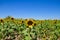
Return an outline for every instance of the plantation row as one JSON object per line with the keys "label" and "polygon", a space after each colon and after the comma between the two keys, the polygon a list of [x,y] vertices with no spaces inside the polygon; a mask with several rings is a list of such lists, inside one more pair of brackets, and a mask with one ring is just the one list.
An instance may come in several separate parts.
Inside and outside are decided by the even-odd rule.
{"label": "plantation row", "polygon": [[8,17],[1,19],[0,17],[0,40],[60,40],[60,20],[42,20],[28,19],[16,19],[12,17]]}

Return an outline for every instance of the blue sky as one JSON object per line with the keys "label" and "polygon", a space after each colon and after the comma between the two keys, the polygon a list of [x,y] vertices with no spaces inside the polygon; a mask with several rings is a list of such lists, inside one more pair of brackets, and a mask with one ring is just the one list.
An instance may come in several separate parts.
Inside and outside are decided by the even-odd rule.
{"label": "blue sky", "polygon": [[3,18],[8,16],[12,16],[16,18],[28,18],[41,19],[60,19],[60,1],[58,0],[0,0],[0,18]]}

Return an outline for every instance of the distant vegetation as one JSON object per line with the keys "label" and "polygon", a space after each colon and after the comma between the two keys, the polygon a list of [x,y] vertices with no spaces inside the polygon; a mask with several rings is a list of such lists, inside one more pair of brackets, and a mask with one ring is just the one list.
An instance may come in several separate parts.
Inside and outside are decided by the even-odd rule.
{"label": "distant vegetation", "polygon": [[60,20],[56,19],[57,20],[42,20],[28,19],[21,19],[23,18],[19,19],[17,19],[9,16],[5,18],[3,18],[1,19],[0,17],[0,40],[60,40]]}

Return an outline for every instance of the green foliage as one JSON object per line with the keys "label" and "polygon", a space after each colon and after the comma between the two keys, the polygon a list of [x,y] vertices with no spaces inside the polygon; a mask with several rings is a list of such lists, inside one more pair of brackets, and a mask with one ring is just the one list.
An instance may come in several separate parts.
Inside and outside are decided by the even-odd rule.
{"label": "green foliage", "polygon": [[[39,39],[44,40],[48,40],[46,39],[51,40],[57,40],[60,36],[60,22],[59,24],[60,20],[56,20],[58,21],[59,21],[59,22],[55,24],[51,24],[52,22],[50,24],[50,21],[55,21],[53,20],[45,20],[45,22],[40,24],[39,23],[35,26],[31,26],[34,28],[31,28],[27,27],[25,23],[20,24],[15,21],[17,23],[13,23],[15,22],[10,20],[11,21],[6,21],[6,19],[4,23],[0,22],[0,40],[2,39],[5,40],[9,38],[9,39],[16,40],[14,39],[21,40],[38,40]],[[37,21],[41,21],[39,20],[34,20]],[[8,19],[10,18],[9,16]],[[20,34],[20,38],[19,36]]]}

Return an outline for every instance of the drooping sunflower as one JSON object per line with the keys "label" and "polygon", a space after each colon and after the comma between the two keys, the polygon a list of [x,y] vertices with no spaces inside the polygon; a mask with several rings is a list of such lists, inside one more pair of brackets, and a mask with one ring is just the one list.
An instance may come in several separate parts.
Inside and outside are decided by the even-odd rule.
{"label": "drooping sunflower", "polygon": [[35,22],[34,21],[33,19],[29,19],[26,21],[26,25],[31,28],[33,27]]}

